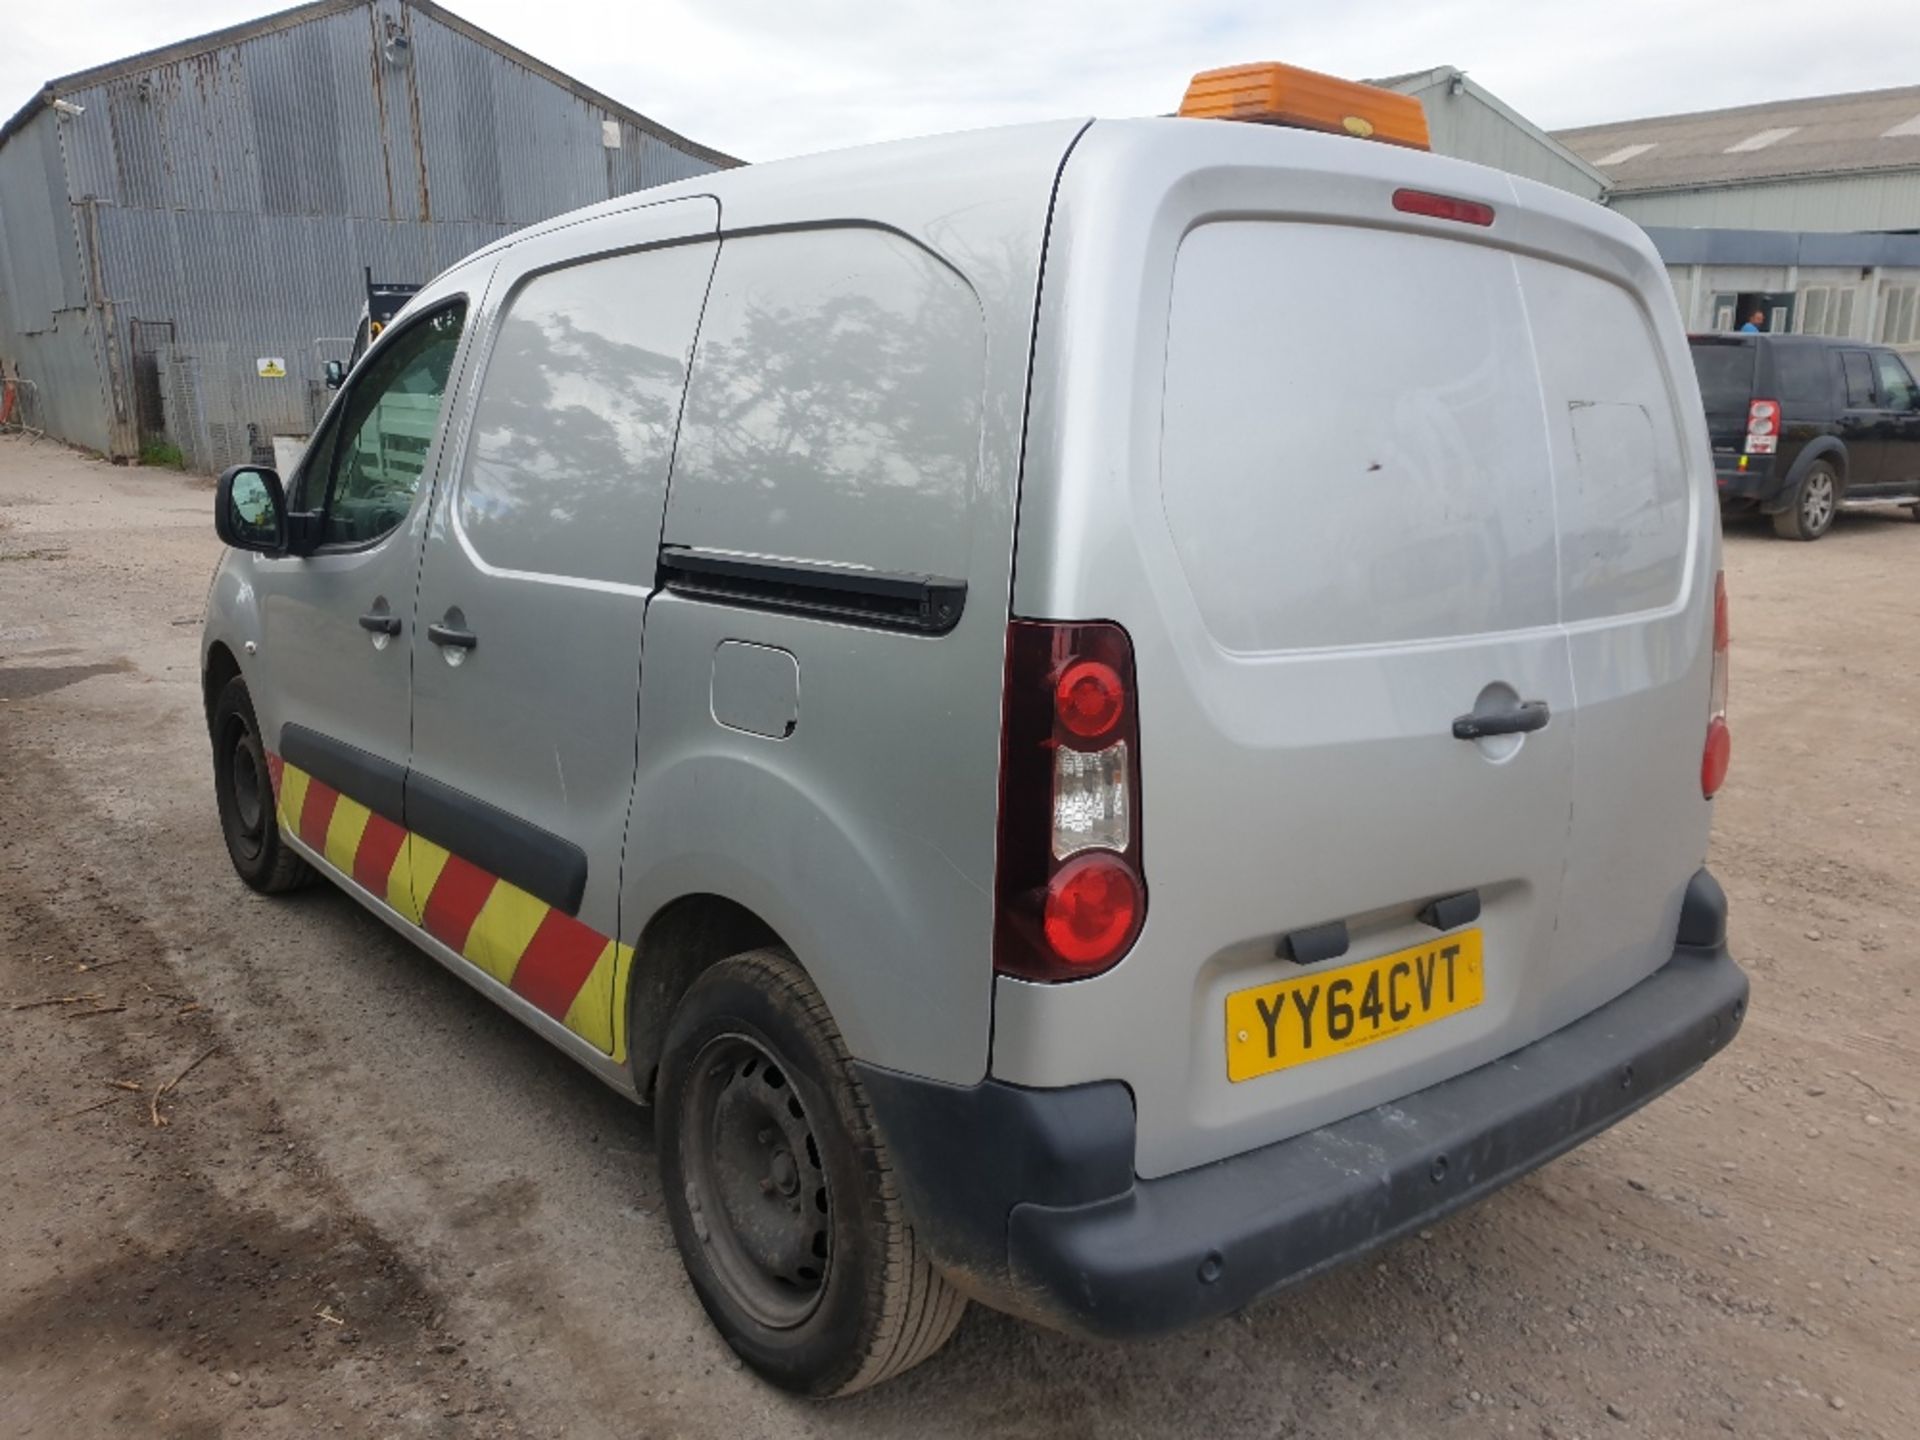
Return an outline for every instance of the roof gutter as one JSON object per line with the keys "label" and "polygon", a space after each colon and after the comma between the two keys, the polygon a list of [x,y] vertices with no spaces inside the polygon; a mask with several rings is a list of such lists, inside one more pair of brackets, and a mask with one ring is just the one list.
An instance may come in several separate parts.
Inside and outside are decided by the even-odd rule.
{"label": "roof gutter", "polygon": [[1609,182],[1612,197],[1624,199],[1647,195],[1729,189],[1762,184],[1784,184],[1892,174],[1910,175],[1920,171],[1914,163],[1893,164],[1837,169],[1773,172],[1720,179],[1700,179],[1639,185],[1630,182]]}

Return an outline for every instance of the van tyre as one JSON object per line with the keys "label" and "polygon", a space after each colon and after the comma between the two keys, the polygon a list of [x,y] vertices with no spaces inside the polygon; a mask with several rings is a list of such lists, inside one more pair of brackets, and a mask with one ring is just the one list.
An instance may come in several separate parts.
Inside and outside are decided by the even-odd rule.
{"label": "van tyre", "polygon": [[843,1041],[820,995],[798,963],[783,950],[761,949],[734,956],[705,971],[682,999],[671,1022],[659,1073],[656,1128],[663,1193],[679,1249],[698,1297],[717,1329],[746,1364],[783,1389],[820,1397],[848,1395],[904,1372],[932,1355],[952,1336],[966,1300],[937,1272],[906,1219],[888,1152]]}
{"label": "van tyre", "polygon": [[1805,541],[1817,540],[1831,528],[1839,506],[1840,484],[1838,473],[1823,459],[1810,464],[1794,488],[1790,505],[1772,517],[1776,534],[1782,538]]}
{"label": "van tyre", "polygon": [[223,688],[214,707],[212,726],[216,802],[227,850],[237,873],[253,890],[269,894],[286,893],[312,882],[314,870],[284,843],[278,826],[274,789],[249,692],[242,677],[234,676]]}

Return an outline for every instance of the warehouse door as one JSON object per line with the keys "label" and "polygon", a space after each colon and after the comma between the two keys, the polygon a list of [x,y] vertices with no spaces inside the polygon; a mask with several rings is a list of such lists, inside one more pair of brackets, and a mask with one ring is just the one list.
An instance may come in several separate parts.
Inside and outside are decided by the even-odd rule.
{"label": "warehouse door", "polygon": [[143,455],[152,447],[168,444],[162,389],[161,367],[171,353],[174,340],[174,322],[133,319],[131,323],[131,343],[133,363],[133,384],[137,438]]}

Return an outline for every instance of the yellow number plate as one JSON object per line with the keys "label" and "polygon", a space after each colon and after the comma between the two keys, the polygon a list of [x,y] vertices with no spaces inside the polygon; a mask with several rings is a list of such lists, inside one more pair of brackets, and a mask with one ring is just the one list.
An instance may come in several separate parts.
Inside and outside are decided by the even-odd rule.
{"label": "yellow number plate", "polygon": [[1227,997],[1225,1009],[1229,1081],[1238,1082],[1363,1046],[1479,1005],[1483,998],[1482,931],[1473,928],[1387,955],[1304,977],[1234,992]]}

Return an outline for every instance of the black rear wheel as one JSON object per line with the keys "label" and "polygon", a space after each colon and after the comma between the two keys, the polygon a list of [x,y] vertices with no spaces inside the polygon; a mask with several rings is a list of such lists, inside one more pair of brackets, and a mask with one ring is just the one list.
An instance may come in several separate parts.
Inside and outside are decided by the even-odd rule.
{"label": "black rear wheel", "polygon": [[676,1010],[659,1070],[657,1136],[665,1201],[691,1282],[716,1328],[748,1365],[782,1388],[818,1396],[847,1395],[902,1372],[939,1350],[957,1326],[966,1302],[933,1267],[903,1214],[888,1155],[847,1052],[821,997],[799,965],[782,950],[758,950],[723,961],[698,978]]}
{"label": "black rear wheel", "polygon": [[1794,487],[1792,504],[1772,517],[1776,534],[1783,538],[1805,541],[1818,540],[1830,529],[1837,514],[1841,494],[1838,472],[1823,459],[1811,464]]}
{"label": "black rear wheel", "polygon": [[224,686],[213,710],[212,733],[216,801],[228,853],[237,873],[253,889],[266,893],[280,893],[298,888],[312,880],[313,870],[283,842],[277,821],[274,787],[247,687],[238,675]]}

